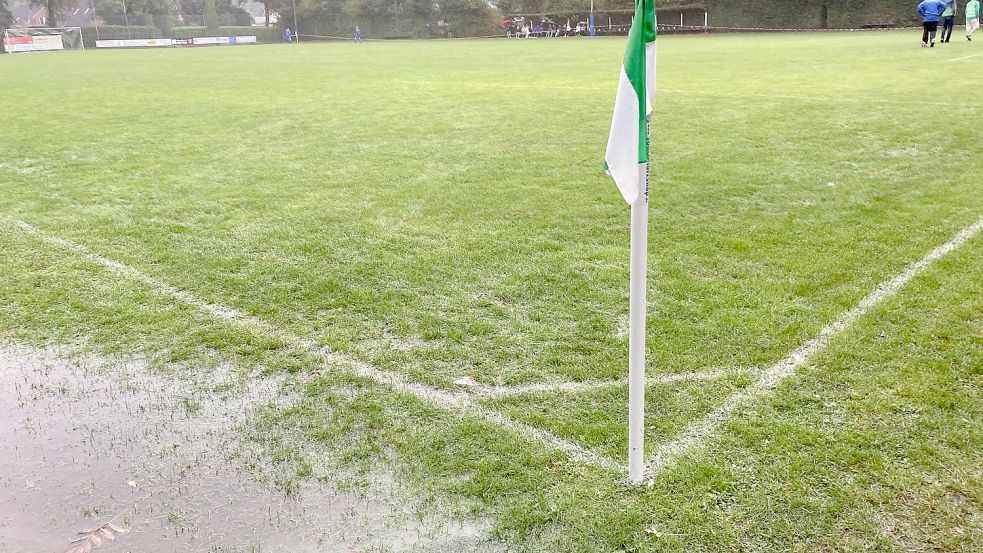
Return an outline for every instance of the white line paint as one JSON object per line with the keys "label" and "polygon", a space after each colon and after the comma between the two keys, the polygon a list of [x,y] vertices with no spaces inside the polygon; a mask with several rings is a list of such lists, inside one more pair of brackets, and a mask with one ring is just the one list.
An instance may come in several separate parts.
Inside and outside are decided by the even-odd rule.
{"label": "white line paint", "polygon": [[981,53],[976,53],[978,54],[974,54],[956,58],[950,59],[944,61],[951,62],[956,62],[967,61],[973,59],[982,55]]}
{"label": "white line paint", "polygon": [[[470,394],[481,397],[500,397],[527,394],[559,392],[576,392],[609,388],[627,387],[628,381],[623,379],[603,380],[576,382],[535,383],[531,384],[513,386],[475,387]],[[653,375],[646,379],[647,384],[716,380],[732,374],[751,371],[739,370],[709,370],[698,372]]]}
{"label": "white line paint", "polygon": [[856,305],[821,330],[818,336],[807,341],[785,358],[764,371],[755,384],[731,396],[719,407],[687,428],[681,436],[660,446],[651,457],[646,469],[648,484],[652,486],[656,475],[679,459],[685,453],[700,446],[725,422],[735,409],[751,400],[766,396],[817,353],[826,347],[831,339],[853,325],[857,320],[883,301],[895,295],[907,283],[931,265],[978,234],[983,227],[983,215],[975,223],[957,233],[950,241],[935,249],[894,278],[879,285]]}
{"label": "white line paint", "polygon": [[27,223],[18,220],[17,227],[44,242],[77,253],[92,262],[110,269],[126,277],[149,286],[159,292],[226,322],[237,324],[281,341],[291,347],[312,354],[348,374],[358,376],[389,387],[396,391],[410,394],[437,407],[475,416],[507,429],[523,437],[562,451],[575,461],[612,469],[620,469],[620,464],[609,458],[595,453],[544,430],[516,421],[504,415],[473,403],[467,393],[446,391],[424,385],[410,380],[401,374],[384,371],[368,363],[346,354],[328,351],[311,341],[295,335],[263,320],[240,312],[232,308],[213,303],[200,298],[136,269],[93,252],[84,246],[41,231]]}
{"label": "white line paint", "polygon": [[576,461],[623,472],[625,470],[623,464],[609,457],[597,454],[591,451],[559,437],[544,429],[516,421],[497,411],[483,407],[465,399],[462,403],[462,407],[465,412],[472,413],[512,431],[530,440],[540,442],[563,452]]}

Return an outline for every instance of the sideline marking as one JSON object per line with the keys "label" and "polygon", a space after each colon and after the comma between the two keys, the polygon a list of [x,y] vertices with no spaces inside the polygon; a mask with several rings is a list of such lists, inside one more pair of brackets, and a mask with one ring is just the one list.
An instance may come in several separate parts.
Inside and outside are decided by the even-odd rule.
{"label": "sideline marking", "polygon": [[804,364],[814,355],[826,347],[832,338],[849,328],[859,319],[884,300],[893,296],[907,283],[931,265],[971,239],[983,229],[983,215],[976,222],[960,231],[949,241],[933,250],[920,260],[909,265],[905,271],[888,281],[880,284],[854,307],[839,316],[836,320],[824,327],[816,337],[807,341],[782,360],[766,369],[752,386],[730,396],[722,405],[691,425],[678,437],[661,445],[650,457],[645,472],[648,485],[653,487],[655,477],[659,472],[675,463],[681,455],[702,445],[728,418],[735,409],[750,400],[766,396],[782,382],[793,375],[796,369]]}
{"label": "sideline marking", "polygon": [[310,340],[302,338],[277,327],[266,321],[231,308],[207,301],[175,287],[158,278],[96,253],[84,246],[44,232],[23,221],[17,221],[17,226],[23,231],[42,241],[80,254],[91,262],[108,268],[124,276],[154,288],[159,293],[169,296],[225,322],[241,325],[252,331],[258,331],[283,342],[288,346],[313,355],[351,375],[361,377],[389,387],[398,392],[411,394],[421,400],[449,411],[455,411],[475,416],[511,431],[523,437],[563,452],[575,461],[594,465],[613,470],[622,470],[621,464],[606,456],[601,455],[557,436],[549,431],[517,421],[503,414],[474,404],[468,394],[437,389],[413,381],[400,374],[385,371],[347,354],[327,351]]}

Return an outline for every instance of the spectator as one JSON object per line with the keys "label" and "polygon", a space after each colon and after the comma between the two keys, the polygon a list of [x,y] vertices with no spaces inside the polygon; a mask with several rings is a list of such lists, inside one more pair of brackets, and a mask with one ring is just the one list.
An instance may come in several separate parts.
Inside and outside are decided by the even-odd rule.
{"label": "spectator", "polygon": [[955,0],[944,0],[948,2],[942,16],[943,28],[940,39],[940,43],[947,43],[951,41],[951,35],[953,30],[956,7]]}
{"label": "spectator", "polygon": [[292,35],[291,30],[288,26],[284,31],[284,36],[285,40],[287,43],[292,45]]}
{"label": "spectator", "polygon": [[941,15],[946,10],[946,2],[939,0],[924,0],[917,6],[917,11],[923,18],[923,26],[922,47],[934,47],[936,42],[936,35]]}
{"label": "spectator", "polygon": [[980,26],[980,12],[981,8],[979,0],[971,0],[967,3],[966,10],[966,36],[968,41],[972,41],[972,35]]}

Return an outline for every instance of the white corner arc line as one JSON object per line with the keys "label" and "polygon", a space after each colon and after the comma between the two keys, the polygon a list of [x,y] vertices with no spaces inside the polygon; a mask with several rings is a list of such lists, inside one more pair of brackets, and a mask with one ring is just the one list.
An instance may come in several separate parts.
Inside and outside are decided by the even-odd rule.
{"label": "white corner arc line", "polygon": [[[472,395],[479,397],[503,397],[527,394],[561,392],[576,392],[611,388],[626,387],[629,383],[624,379],[614,379],[612,380],[602,380],[574,382],[537,383],[512,386],[476,387],[470,390]],[[751,371],[740,369],[728,370],[716,369],[707,371],[680,373],[672,373],[652,375],[645,379],[648,385],[664,383],[701,381],[716,380],[732,374],[752,373]]]}
{"label": "white corner arc line", "polygon": [[753,385],[732,395],[719,407],[688,427],[680,436],[661,445],[650,457],[645,470],[647,484],[652,487],[656,474],[675,463],[684,453],[700,446],[725,422],[736,408],[750,400],[765,396],[793,374],[814,355],[826,347],[832,338],[850,327],[859,319],[884,300],[893,296],[907,283],[931,265],[971,239],[983,229],[983,215],[975,223],[957,233],[951,240],[929,252],[926,256],[910,265],[900,274],[888,281],[880,284],[856,305],[823,328],[817,336],[807,341],[782,360],[766,369]]}
{"label": "white corner arc line", "polygon": [[281,341],[290,346],[316,356],[352,375],[364,378],[389,387],[396,391],[409,394],[440,408],[478,417],[515,433],[525,438],[561,451],[577,462],[589,464],[613,470],[621,469],[620,464],[612,459],[570,442],[546,430],[516,421],[501,413],[474,404],[466,393],[448,391],[430,387],[410,380],[401,374],[385,371],[352,356],[318,347],[314,342],[295,335],[259,318],[242,313],[235,309],[210,302],[175,287],[158,278],[96,253],[84,246],[44,232],[23,221],[17,221],[17,226],[25,232],[42,241],[79,254],[94,263],[110,269],[126,277],[154,288],[157,292],[169,296],[225,322],[238,324]]}

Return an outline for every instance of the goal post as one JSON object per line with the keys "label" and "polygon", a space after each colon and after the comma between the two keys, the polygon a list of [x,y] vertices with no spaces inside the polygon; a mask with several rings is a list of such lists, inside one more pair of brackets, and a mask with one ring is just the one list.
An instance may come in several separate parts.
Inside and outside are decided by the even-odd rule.
{"label": "goal post", "polygon": [[85,50],[82,38],[82,32],[80,27],[57,27],[49,28],[15,28],[3,30],[2,41],[4,51],[9,53],[20,52],[52,51],[61,50]]}

